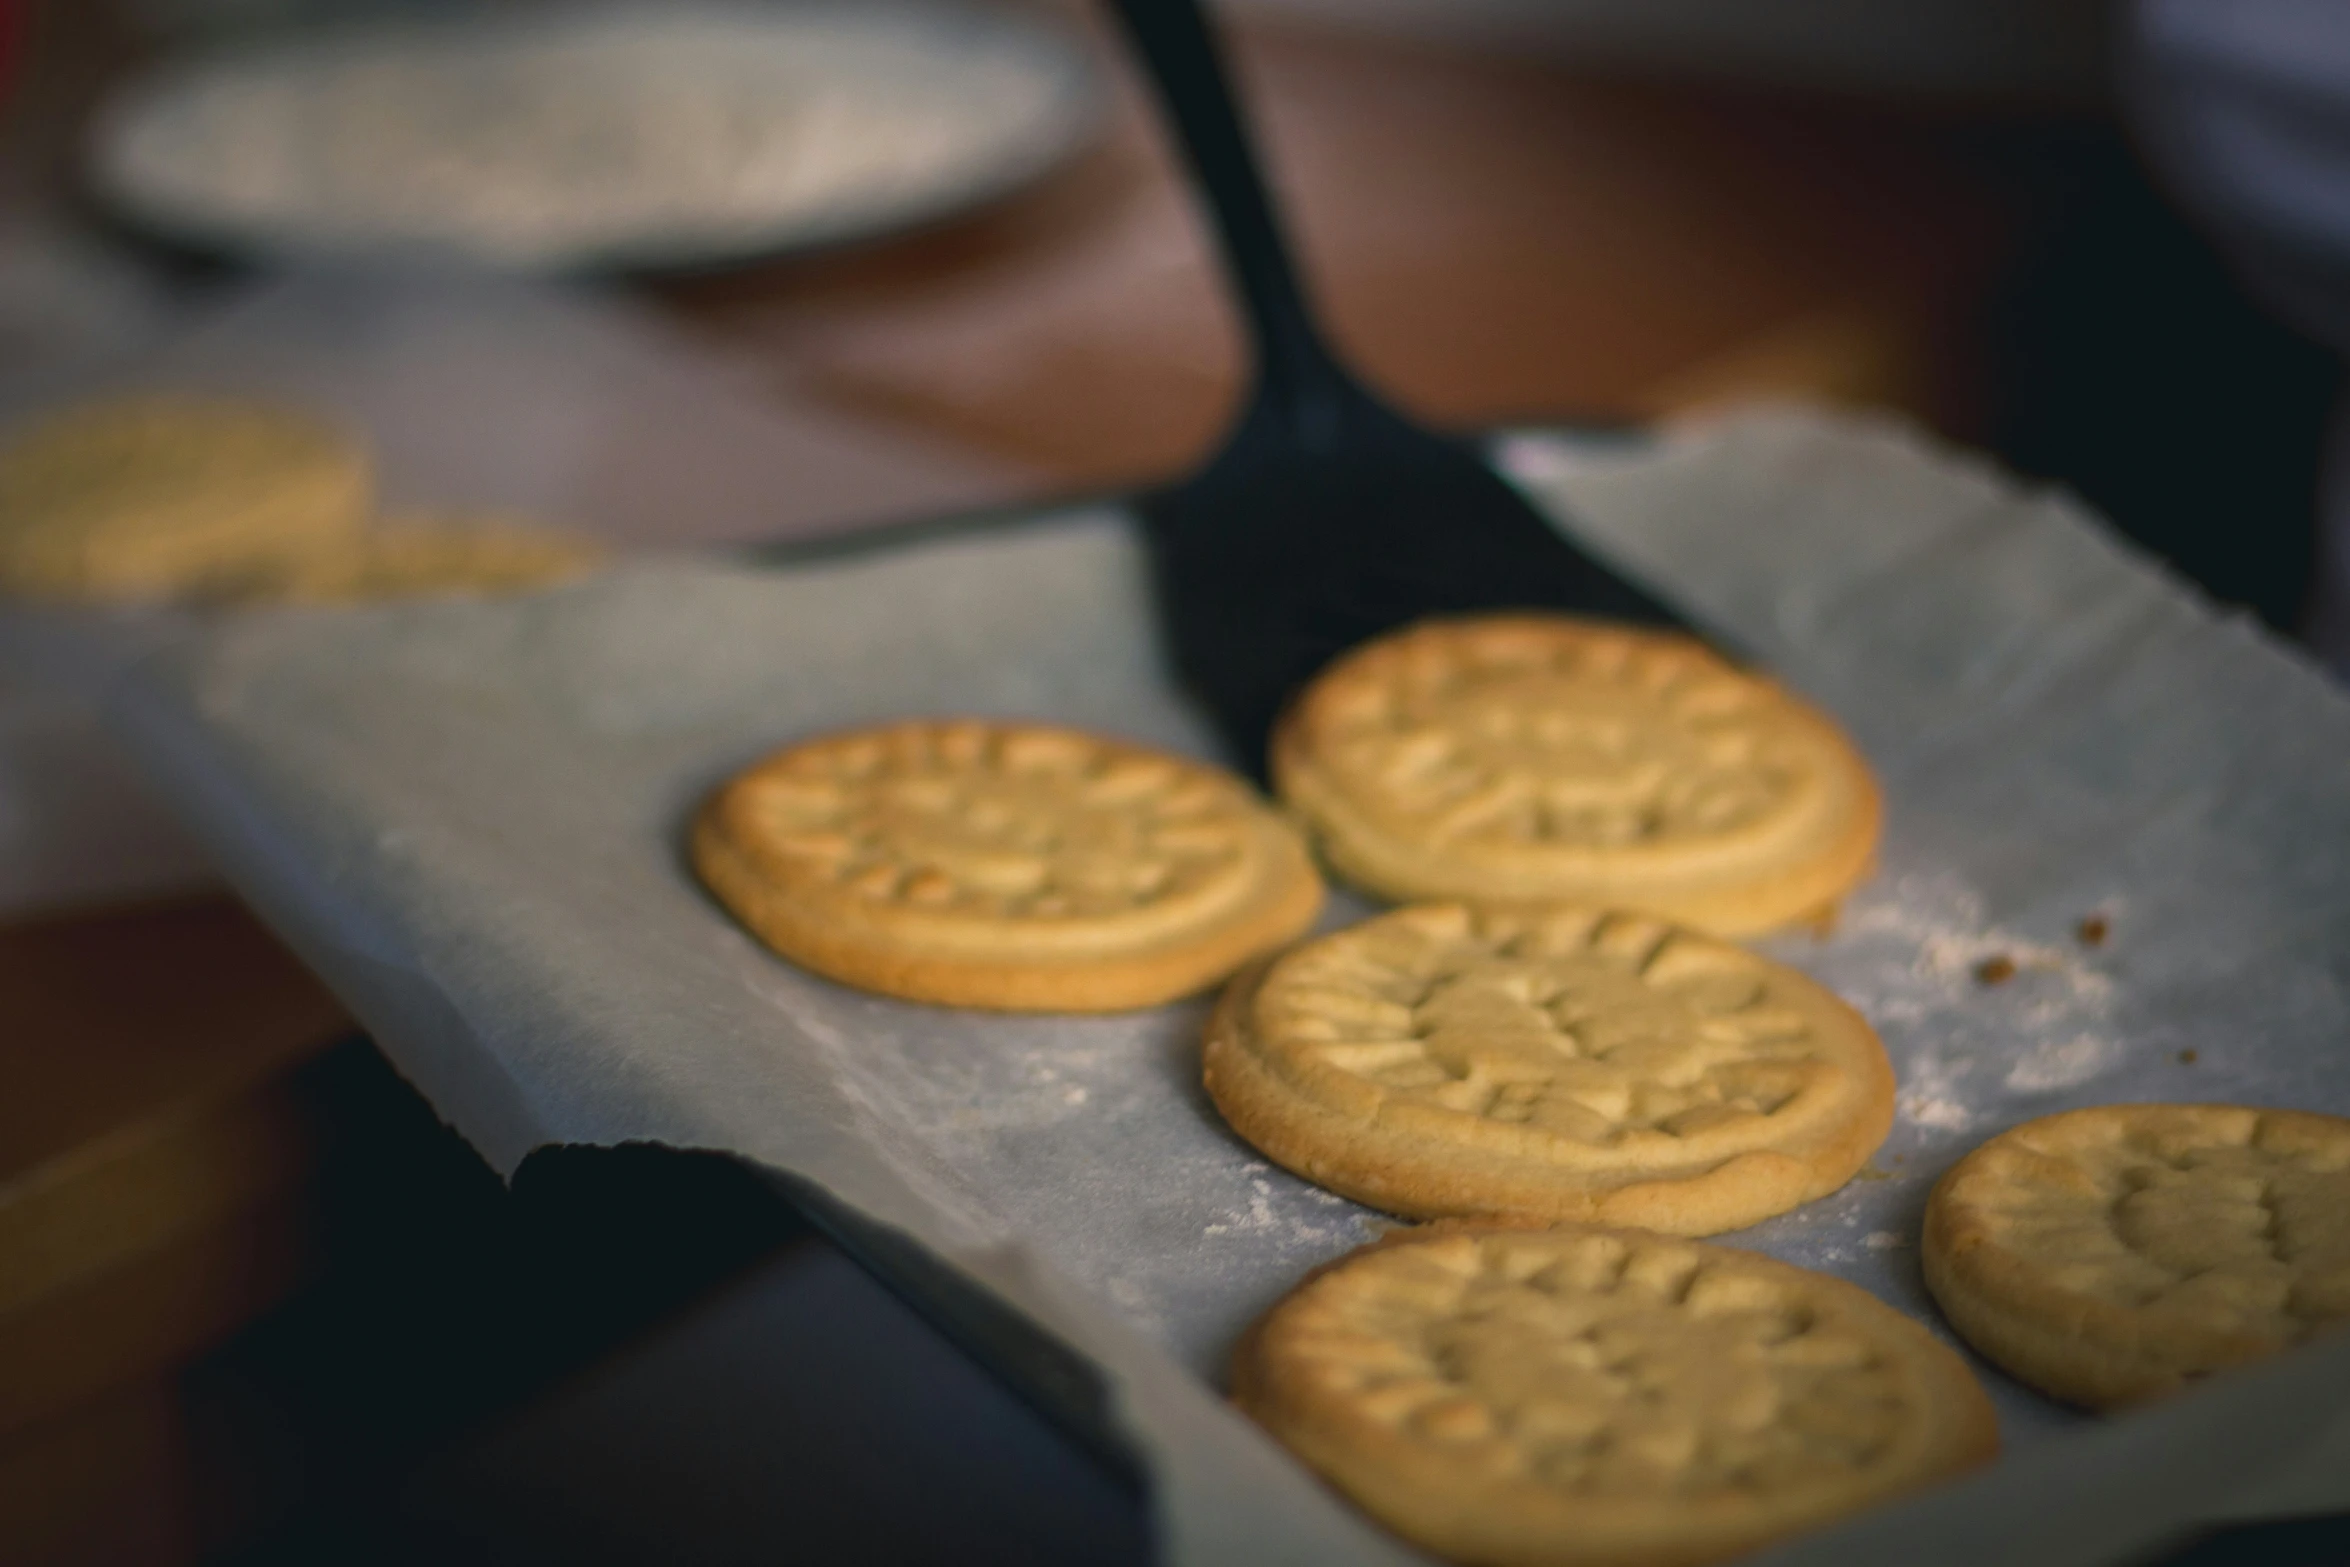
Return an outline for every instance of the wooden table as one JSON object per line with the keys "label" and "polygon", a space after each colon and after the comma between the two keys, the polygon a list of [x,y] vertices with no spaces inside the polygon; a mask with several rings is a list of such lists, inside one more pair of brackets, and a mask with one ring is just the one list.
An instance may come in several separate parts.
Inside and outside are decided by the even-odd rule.
{"label": "wooden table", "polygon": [[[1552,63],[1500,60],[1289,28],[1243,30],[1238,58],[1304,265],[1341,349],[1408,409],[1455,426],[1564,414],[1651,417],[1742,397],[1784,395],[1893,406],[1955,430],[1970,424],[1976,367],[1968,352],[1968,318],[2005,253],[2003,208],[1939,149],[1931,129],[1879,113],[1580,78]],[[1240,349],[1201,228],[1134,82],[1125,76],[1105,141],[1079,164],[986,215],[901,241],[664,289],[688,317],[736,346],[755,345],[793,387],[1026,465],[1048,488],[1100,487],[1173,472],[1205,453],[1237,395]]]}
{"label": "wooden table", "polygon": [[13,1562],[184,1561],[195,1542],[188,1453],[173,1387],[178,1368],[282,1297],[300,1274],[315,1129],[288,1075],[349,1028],[332,998],[236,904],[216,896],[146,909],[0,926],[0,1558]]}
{"label": "wooden table", "polygon": [[[1579,79],[1556,65],[1463,56],[1267,27],[1242,33],[1239,55],[1310,270],[1344,349],[1406,406],[1451,424],[1580,413],[1654,417],[1725,398],[1774,393],[1887,404],[1963,430],[1969,413],[1968,315],[2001,257],[2001,212],[1914,132],[1878,114]],[[166,907],[0,926],[0,1556],[12,1562],[183,1562],[194,1552],[173,1369],[283,1294],[300,1272],[300,1213],[316,1130],[285,1083],[345,1026],[331,999],[236,906],[219,897]],[[705,333],[760,354],[780,384],[887,425],[943,437],[1027,472],[1041,494],[1173,473],[1207,447],[1236,394],[1239,352],[1187,201],[1129,87],[1103,144],[1071,168],[987,214],[889,243],[662,288],[658,293]]]}

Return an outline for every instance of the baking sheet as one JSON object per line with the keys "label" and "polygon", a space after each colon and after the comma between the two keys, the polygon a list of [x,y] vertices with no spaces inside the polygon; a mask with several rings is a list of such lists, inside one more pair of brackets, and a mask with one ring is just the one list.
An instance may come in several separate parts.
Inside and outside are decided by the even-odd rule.
{"label": "baking sheet", "polygon": [[[1380,1221],[1265,1164],[1223,1130],[1195,1084],[1199,1003],[1104,1019],[983,1016],[902,1004],[833,987],[770,957],[731,925],[684,872],[680,830],[701,792],[756,754],[807,729],[927,711],[1049,716],[1201,753],[1209,741],[1156,668],[1138,544],[1120,513],[1100,508],[836,562],[772,569],[711,562],[651,564],[529,600],[253,616],[156,662],[120,705],[126,729],[241,887],[308,957],[441,1110],[501,1169],[542,1143],[650,1140],[735,1151],[799,1173],[962,1266],[1097,1361],[1149,1467],[1170,1562],[1408,1560],[1331,1500],[1211,1395],[1240,1326],[1312,1265],[1369,1237]],[[2248,623],[2216,617],[2070,506],[1889,426],[1786,412],[1749,416],[1626,449],[1527,435],[1505,446],[1508,471],[1572,512],[1579,529],[1845,718],[1882,772],[1892,810],[1882,866],[1830,935],[1777,938],[1769,950],[1835,985],[1879,1025],[1901,1080],[1897,1126],[1864,1179],[1734,1239],[1853,1279],[1932,1321],[1914,1263],[1918,1215],[1929,1180],[1973,1142],[2032,1114],[2115,1099],[2213,1098],[2349,1112],[2350,703]],[[2350,1355],[2332,1345],[2269,1380],[2251,1376],[2096,1432],[1989,1372],[2014,1461],[1916,1507],[1959,1510],[1922,1536],[1891,1513],[1793,1548],[1788,1561],[1865,1561],[1869,1528],[1900,1528],[1906,1561],[1979,1560],[1987,1528],[2010,1560],[2110,1561],[2180,1520],[2248,1506],[2308,1468],[2301,1492],[2348,1508]],[[1986,987],[1974,966],[1998,955],[2017,975]],[[2112,933],[2093,949],[2073,933],[2094,912]]]}

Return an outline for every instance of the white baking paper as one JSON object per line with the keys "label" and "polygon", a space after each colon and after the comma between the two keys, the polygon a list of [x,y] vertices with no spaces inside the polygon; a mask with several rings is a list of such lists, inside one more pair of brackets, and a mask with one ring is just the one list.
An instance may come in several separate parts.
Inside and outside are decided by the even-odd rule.
{"label": "white baking paper", "polygon": [[[1399,1562],[1409,1554],[1357,1520],[1214,1397],[1239,1329],[1311,1266],[1370,1237],[1378,1220],[1269,1166],[1224,1129],[1196,1084],[1197,1003],[1106,1019],[989,1016],[904,1004],[827,985],[770,956],[729,922],[684,870],[681,831],[702,793],[763,750],[819,727],[939,711],[1044,716],[1204,752],[1207,732],[1162,680],[1139,548],[1126,518],[1100,509],[850,560],[773,569],[712,562],[651,565],[523,601],[272,613],[221,627],[154,664],[120,706],[127,731],[239,885],[321,972],[422,1090],[502,1169],[543,1143],[649,1140],[734,1151],[804,1175],[967,1270],[1099,1363],[1149,1468],[1169,1562]],[[2350,1112],[2350,702],[2246,622],[2217,617],[2066,503],[1887,426],[1779,412],[1606,449],[1530,435],[1507,445],[1507,468],[1579,529],[1848,722],[1884,777],[1891,813],[1880,873],[1849,900],[1836,932],[1768,944],[1849,996],[1882,1030],[1901,1082],[1898,1125],[1867,1175],[1836,1195],[1731,1239],[1851,1278],[1933,1323],[1914,1263],[1918,1217],[1929,1180],[1972,1143],[2032,1114],[2115,1099],[2225,1099]],[[1787,1562],[1912,1561],[2116,1561],[2185,1521],[2318,1500],[2348,1507],[2350,1346],[2336,1344],[2149,1414],[2092,1429],[1988,1370],[2013,1458],[1974,1481],[1788,1549]],[[1993,987],[1973,971],[1995,955],[2018,973]],[[2110,924],[2099,947],[2074,934],[2091,913]]]}

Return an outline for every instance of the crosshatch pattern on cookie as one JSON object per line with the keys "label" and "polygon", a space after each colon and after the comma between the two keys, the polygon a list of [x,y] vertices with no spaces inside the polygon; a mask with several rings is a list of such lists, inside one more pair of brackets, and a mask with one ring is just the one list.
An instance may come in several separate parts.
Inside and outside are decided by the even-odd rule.
{"label": "crosshatch pattern on cookie", "polygon": [[768,826],[768,847],[814,880],[830,882],[858,900],[1002,921],[1100,918],[1210,893],[1244,874],[1256,806],[1240,788],[1200,767],[1072,731],[943,722],[906,724],[809,743],[786,754],[749,786],[744,803],[751,818]]}
{"label": "crosshatch pattern on cookie", "polygon": [[1365,1504],[1413,1536],[1469,1559],[1527,1561],[1694,1560],[1742,1548],[1986,1458],[1997,1440],[1987,1401],[1961,1362],[1913,1324],[1848,1284],[1745,1253],[1620,1229],[1513,1230],[1436,1226],[1341,1260],[1276,1307],[1242,1350],[1235,1387],[1244,1406]]}
{"label": "crosshatch pattern on cookie", "polygon": [[2281,1350],[2350,1320],[2350,1120],[2308,1113],[2208,1105],[2121,1105],[2067,1112],[2015,1127],[1973,1152],[1945,1177],[1929,1206],[1927,1276],[1956,1324],[1989,1354],[2058,1396],[2097,1405],[2154,1395],[2203,1373]]}
{"label": "crosshatch pattern on cookie", "polygon": [[1257,995],[1255,1018],[1262,1050],[1288,1067],[1299,1085],[1336,1108],[1370,1119],[1404,1104],[1442,1113],[1429,1124],[1456,1138],[1533,1149],[1558,1138],[1603,1149],[1698,1139],[1749,1140],[1816,1086],[1848,1070],[1815,1009],[1807,1009],[1773,966],[1744,950],[1640,916],[1577,909],[1511,910],[1447,905],[1402,910],[1301,950],[1278,965]]}
{"label": "crosshatch pattern on cookie", "polygon": [[1782,720],[1783,700],[1691,642],[1601,629],[1560,636],[1551,623],[1501,621],[1444,636],[1405,637],[1367,652],[1309,714],[1313,743],[1324,764],[1363,805],[1437,843],[1471,841],[1493,846],[1614,846],[1706,837],[1732,831],[1785,809],[1821,760]]}

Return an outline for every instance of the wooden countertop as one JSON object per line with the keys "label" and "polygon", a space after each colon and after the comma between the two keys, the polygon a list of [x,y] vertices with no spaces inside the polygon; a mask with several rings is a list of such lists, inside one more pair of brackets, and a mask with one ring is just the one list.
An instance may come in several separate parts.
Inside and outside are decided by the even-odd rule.
{"label": "wooden countertop", "polygon": [[[1555,415],[1655,416],[1737,396],[1782,394],[1891,405],[1948,426],[1966,424],[1973,376],[1965,321],[2003,255],[2003,212],[1922,127],[1879,111],[1590,79],[1552,62],[1499,59],[1283,26],[1239,29],[1236,58],[1303,264],[1340,348],[1405,407],[1454,426]],[[901,240],[671,286],[662,297],[729,346],[755,348],[794,389],[1023,464],[1053,487],[1099,487],[1172,472],[1203,456],[1237,394],[1241,349],[1189,197],[1132,78],[1124,73],[1108,136],[1078,164],[986,214]]]}
{"label": "wooden countertop", "polygon": [[316,1158],[314,1122],[286,1078],[350,1027],[332,997],[237,904],[213,896],[163,905],[0,926],[0,1556],[15,1562],[179,1562],[194,1552],[185,1445],[169,1392],[176,1369],[282,1298],[301,1273],[307,1183]]}
{"label": "wooden countertop", "polygon": [[271,1092],[288,1070],[349,1029],[333,998],[247,914],[224,898],[0,927],[0,1257],[0,1435],[49,1412],[56,1398],[83,1385],[83,1374],[58,1365],[17,1366],[16,1329],[85,1282],[293,1189],[310,1159],[299,1124],[272,1107]]}

